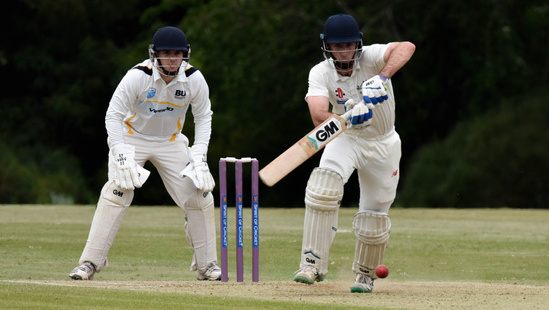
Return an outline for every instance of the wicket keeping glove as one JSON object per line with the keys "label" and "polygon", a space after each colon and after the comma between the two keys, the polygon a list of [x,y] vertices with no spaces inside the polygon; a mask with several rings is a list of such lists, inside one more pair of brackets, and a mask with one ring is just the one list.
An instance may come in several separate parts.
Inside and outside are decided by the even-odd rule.
{"label": "wicket keeping glove", "polygon": [[111,149],[111,151],[114,161],[116,170],[115,173],[116,176],[114,180],[116,185],[123,189],[129,190],[133,190],[135,188],[140,188],[144,182],[140,175],[138,171],[138,166],[135,162],[135,150],[134,146],[127,144],[121,144],[114,145]]}
{"label": "wicket keeping glove", "polygon": [[361,128],[365,127],[370,126],[373,113],[372,112],[373,105],[371,103],[365,104],[362,100],[359,104],[355,104],[353,99],[349,99],[345,104],[346,105],[346,109],[351,111],[351,114],[349,120],[353,128]]}
{"label": "wicket keeping glove", "polygon": [[207,146],[203,145],[194,145],[190,150],[189,158],[190,162],[185,169],[178,175],[182,178],[186,177],[190,177],[193,182],[197,188],[206,192],[211,192],[215,186],[215,182],[213,177],[209,169],[207,162]]}
{"label": "wicket keeping glove", "polygon": [[371,102],[374,106],[375,105],[384,101],[388,99],[386,84],[388,79],[385,75],[377,75],[363,82],[361,89],[364,101],[367,103]]}

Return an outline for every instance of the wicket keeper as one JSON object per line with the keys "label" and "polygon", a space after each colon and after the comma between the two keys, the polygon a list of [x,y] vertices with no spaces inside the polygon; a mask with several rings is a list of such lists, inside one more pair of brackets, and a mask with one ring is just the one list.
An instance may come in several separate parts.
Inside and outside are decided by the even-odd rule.
{"label": "wicket keeper", "polygon": [[[222,270],[217,266],[216,235],[214,213],[214,201],[211,192],[215,185],[206,160],[211,131],[212,113],[208,86],[201,72],[189,64],[191,48],[183,31],[175,27],[164,27],[157,30],[149,47],[149,58],[128,71],[115,90],[106,113],[105,124],[108,136],[109,155],[108,160],[108,179],[101,191],[85,247],[79,261],[79,265],[69,274],[73,280],[92,280],[95,273],[100,271],[108,265],[107,256],[126,212],[134,196],[134,189],[144,185],[146,171],[142,168],[146,161],[150,161],[159,173],[166,189],[177,205],[184,210],[186,215],[185,230],[188,241],[194,251],[191,269],[197,270],[197,280],[220,280]],[[186,113],[191,108],[195,125],[194,144],[189,148],[189,140],[182,132]],[[138,247],[135,255],[139,255]]]}

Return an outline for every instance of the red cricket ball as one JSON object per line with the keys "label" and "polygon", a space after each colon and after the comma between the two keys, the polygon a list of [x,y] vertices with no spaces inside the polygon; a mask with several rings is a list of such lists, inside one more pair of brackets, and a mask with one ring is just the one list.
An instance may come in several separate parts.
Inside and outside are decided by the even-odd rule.
{"label": "red cricket ball", "polygon": [[379,278],[383,278],[387,277],[389,273],[389,269],[384,265],[379,265],[375,270],[376,276]]}

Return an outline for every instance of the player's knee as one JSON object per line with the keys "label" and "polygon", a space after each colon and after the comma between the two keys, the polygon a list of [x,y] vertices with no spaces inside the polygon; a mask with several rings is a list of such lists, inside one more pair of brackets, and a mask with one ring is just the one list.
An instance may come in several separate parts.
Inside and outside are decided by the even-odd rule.
{"label": "player's knee", "polygon": [[389,216],[385,214],[368,211],[360,211],[353,217],[353,229],[357,238],[367,244],[373,245],[386,243],[388,241],[390,233],[391,223]]}
{"label": "player's knee", "polygon": [[201,210],[205,209],[214,205],[214,201],[213,196],[211,192],[205,192],[201,190],[197,190],[194,196],[189,199],[188,200],[185,206],[188,209]]}
{"label": "player's knee", "polygon": [[128,190],[122,189],[116,185],[113,180],[106,182],[101,191],[101,197],[117,205],[124,206],[126,207],[130,205],[133,199],[134,195],[134,190]]}
{"label": "player's knee", "polygon": [[329,169],[315,168],[311,174],[307,184],[305,198],[305,203],[307,207],[323,211],[333,211],[339,209],[343,195],[343,188],[344,186],[342,177],[337,173]]}

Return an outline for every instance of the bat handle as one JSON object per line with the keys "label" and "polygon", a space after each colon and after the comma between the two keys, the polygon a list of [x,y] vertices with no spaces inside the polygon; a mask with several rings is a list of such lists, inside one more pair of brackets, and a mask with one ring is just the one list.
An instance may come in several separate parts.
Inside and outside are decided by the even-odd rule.
{"label": "bat handle", "polygon": [[351,108],[350,110],[349,110],[342,115],[340,116],[348,123],[351,116],[352,110]]}

